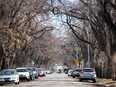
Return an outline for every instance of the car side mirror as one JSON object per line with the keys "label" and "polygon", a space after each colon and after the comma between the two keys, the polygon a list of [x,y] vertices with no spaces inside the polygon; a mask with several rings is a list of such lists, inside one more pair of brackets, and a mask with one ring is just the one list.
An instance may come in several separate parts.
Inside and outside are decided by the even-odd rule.
{"label": "car side mirror", "polygon": [[18,72],[15,74],[18,75]]}

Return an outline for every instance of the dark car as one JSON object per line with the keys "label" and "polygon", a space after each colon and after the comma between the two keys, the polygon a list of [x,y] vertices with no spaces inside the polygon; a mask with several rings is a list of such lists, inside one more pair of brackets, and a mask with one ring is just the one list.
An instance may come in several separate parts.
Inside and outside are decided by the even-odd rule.
{"label": "dark car", "polygon": [[83,70],[79,68],[77,70],[76,68],[73,72],[72,70],[72,76],[73,78],[78,77],[80,76],[80,72]]}
{"label": "dark car", "polygon": [[65,70],[64,68],[64,73],[67,74],[68,74],[69,69],[67,67]]}

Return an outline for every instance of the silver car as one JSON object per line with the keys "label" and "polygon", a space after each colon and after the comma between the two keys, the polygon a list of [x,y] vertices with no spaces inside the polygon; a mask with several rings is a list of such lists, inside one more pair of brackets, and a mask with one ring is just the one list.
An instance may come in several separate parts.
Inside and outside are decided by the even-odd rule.
{"label": "silver car", "polygon": [[6,70],[2,70],[0,73],[0,84],[13,83],[17,84],[15,85],[19,84],[19,76],[16,70],[14,69],[4,69]]}
{"label": "silver car", "polygon": [[92,80],[95,84],[96,80],[96,73],[94,69],[92,68],[87,68],[83,69],[80,73],[79,81],[80,79],[80,81],[85,80]]}

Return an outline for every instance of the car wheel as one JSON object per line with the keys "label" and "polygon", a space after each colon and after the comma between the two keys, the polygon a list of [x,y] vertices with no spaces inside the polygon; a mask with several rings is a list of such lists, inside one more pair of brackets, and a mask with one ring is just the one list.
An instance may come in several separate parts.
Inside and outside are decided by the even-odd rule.
{"label": "car wheel", "polygon": [[18,82],[15,82],[15,85],[18,85]]}
{"label": "car wheel", "polygon": [[0,82],[0,86],[5,84],[1,83]]}
{"label": "car wheel", "polygon": [[35,76],[33,76],[33,80],[35,80]]}
{"label": "car wheel", "polygon": [[34,77],[30,76],[30,80],[33,80],[33,78]]}
{"label": "car wheel", "polygon": [[82,79],[79,79],[80,82],[82,82]]}
{"label": "car wheel", "polygon": [[94,78],[93,83],[96,83],[96,80]]}
{"label": "car wheel", "polygon": [[30,81],[30,77],[29,79],[26,80],[29,81]]}
{"label": "car wheel", "polygon": [[75,78],[75,76],[72,77]]}
{"label": "car wheel", "polygon": [[33,77],[31,77],[31,80],[33,80]]}
{"label": "car wheel", "polygon": [[35,76],[31,76],[31,79],[32,81],[35,80]]}
{"label": "car wheel", "polygon": [[20,82],[17,83],[20,84]]}

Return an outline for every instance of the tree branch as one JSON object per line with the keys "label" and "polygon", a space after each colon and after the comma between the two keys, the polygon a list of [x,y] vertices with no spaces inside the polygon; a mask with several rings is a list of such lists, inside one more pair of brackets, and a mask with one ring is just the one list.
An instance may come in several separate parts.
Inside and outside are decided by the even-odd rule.
{"label": "tree branch", "polygon": [[82,38],[77,35],[74,29],[69,22],[69,19],[67,17],[67,23],[70,28],[75,36],[76,36],[76,38],[83,42],[87,43],[91,45],[92,45],[92,43]]}

